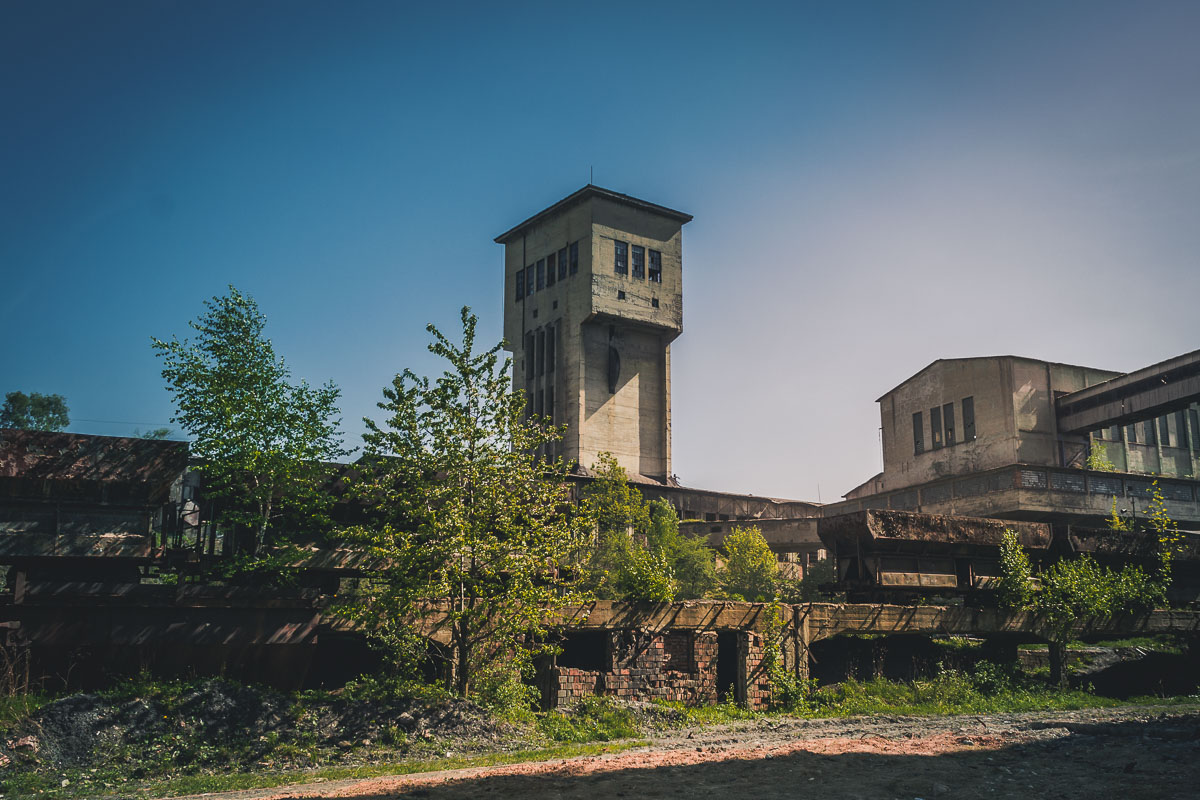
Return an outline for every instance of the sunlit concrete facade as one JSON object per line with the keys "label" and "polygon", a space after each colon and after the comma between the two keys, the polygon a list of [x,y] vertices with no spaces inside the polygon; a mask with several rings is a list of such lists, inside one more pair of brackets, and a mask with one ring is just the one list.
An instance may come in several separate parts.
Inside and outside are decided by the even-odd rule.
{"label": "sunlit concrete facade", "polygon": [[610,452],[629,474],[666,482],[671,476],[671,423],[670,344],[682,331],[682,226],[692,219],[687,214],[589,185],[496,238],[504,247],[505,339],[514,356],[514,385],[526,391],[530,412],[568,426],[559,451],[563,457],[587,469],[597,462],[600,452]]}

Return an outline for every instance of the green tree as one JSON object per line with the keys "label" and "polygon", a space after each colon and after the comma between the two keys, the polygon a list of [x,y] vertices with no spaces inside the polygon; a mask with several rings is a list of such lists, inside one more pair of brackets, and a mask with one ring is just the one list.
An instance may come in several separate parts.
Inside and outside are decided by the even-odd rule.
{"label": "green tree", "polygon": [[57,394],[44,395],[36,392],[28,394],[18,391],[7,393],[3,406],[0,410],[0,428],[11,428],[28,430],[61,431],[69,425],[69,410],[63,397]]}
{"label": "green tree", "polygon": [[1089,451],[1085,465],[1088,470],[1107,472],[1117,472],[1115,464],[1107,457],[1107,450],[1105,445],[1098,441],[1093,440],[1090,444]]}
{"label": "green tree", "polygon": [[1001,575],[999,595],[1001,606],[1014,610],[1027,610],[1032,612],[1048,641],[1052,682],[1061,685],[1066,682],[1065,661],[1067,640],[1101,620],[1120,614],[1147,610],[1165,601],[1164,585],[1136,565],[1127,565],[1118,571],[1099,564],[1088,554],[1057,561],[1039,575],[1039,588],[1033,589],[1030,580],[1032,569],[1028,555],[1019,543],[1016,533],[1006,530],[1001,550]]}
{"label": "green tree", "polygon": [[720,574],[723,594],[730,599],[758,602],[771,601],[775,595],[779,572],[777,559],[757,526],[743,528],[735,528],[725,540],[722,546],[725,552],[725,564]]}
{"label": "green tree", "polygon": [[706,537],[702,535],[685,535],[680,531],[678,514],[670,503],[661,499],[650,503],[650,527],[647,542],[649,548],[663,554],[673,573],[676,585],[675,599],[699,599],[710,595],[716,591],[719,585],[715,563],[715,552],[708,546]]}
{"label": "green tree", "polygon": [[715,554],[707,545],[705,537],[681,534],[676,510],[664,499],[648,503],[639,490],[629,484],[627,474],[611,454],[601,453],[593,469],[596,478],[581,492],[581,513],[593,530],[595,539],[582,560],[586,585],[600,599],[663,601],[675,599],[695,599],[710,595],[718,586],[715,567]]}
{"label": "green tree", "polygon": [[604,452],[592,467],[595,477],[581,492],[580,519],[592,532],[592,541],[577,558],[586,588],[598,598],[661,601],[673,599],[675,591],[674,577],[662,550],[649,547],[652,518],[650,508],[641,492],[629,484],[627,473],[610,453]]}
{"label": "green tree", "polygon": [[285,519],[298,526],[319,525],[329,500],[322,488],[331,462],[347,453],[342,447],[336,403],[340,392],[332,382],[313,388],[305,382],[292,383],[289,370],[264,333],[266,319],[253,299],[230,285],[228,294],[205,302],[206,311],[189,326],[197,332],[196,340],[151,340],[163,363],[162,373],[177,410],[171,421],[179,424],[192,440],[191,452],[199,460],[207,494],[220,502],[219,524],[233,531],[236,550],[247,559],[246,568],[260,567],[270,545],[284,544],[286,531],[279,531]]}
{"label": "green tree", "polygon": [[363,623],[367,632],[402,657],[414,638],[412,624],[434,602],[444,611],[453,668],[452,688],[460,695],[471,694],[477,676],[491,673],[504,662],[520,663],[522,648],[540,637],[554,610],[579,598],[561,567],[580,546],[580,524],[568,511],[567,467],[560,459],[549,463],[535,454],[562,434],[542,418],[526,418],[524,393],[512,390],[511,360],[499,361],[500,344],[476,353],[476,317],[462,308],[462,344],[451,342],[432,324],[426,328],[434,338],[428,349],[448,364],[435,383],[405,369],[384,391],[384,422],[366,421],[366,458],[356,491],[372,506],[372,521],[343,531],[346,540],[366,548],[386,565],[345,613]]}
{"label": "green tree", "polygon": [[1020,543],[1018,534],[1010,529],[1006,529],[1003,534],[1000,552],[1001,575],[998,582],[997,597],[1001,607],[1018,610],[1028,608],[1032,598],[1032,565],[1029,556]]}

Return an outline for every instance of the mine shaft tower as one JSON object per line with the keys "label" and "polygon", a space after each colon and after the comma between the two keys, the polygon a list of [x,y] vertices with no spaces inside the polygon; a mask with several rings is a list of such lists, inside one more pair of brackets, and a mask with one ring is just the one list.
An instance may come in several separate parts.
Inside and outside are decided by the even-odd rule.
{"label": "mine shaft tower", "polygon": [[496,238],[505,248],[505,338],[514,355],[514,386],[526,392],[530,410],[568,428],[557,454],[586,468],[594,464],[601,452],[610,452],[629,474],[667,483],[672,473],[671,452],[670,344],[682,331],[682,226],[692,219],[690,215],[589,184]]}

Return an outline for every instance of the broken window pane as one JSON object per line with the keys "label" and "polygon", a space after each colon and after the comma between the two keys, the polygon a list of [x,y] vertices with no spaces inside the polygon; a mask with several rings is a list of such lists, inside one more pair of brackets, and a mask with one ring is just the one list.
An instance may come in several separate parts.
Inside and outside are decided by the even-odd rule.
{"label": "broken window pane", "polygon": [[649,250],[649,281],[662,283],[661,251]]}
{"label": "broken window pane", "polygon": [[946,446],[951,446],[955,444],[954,417],[954,403],[948,403],[943,405],[942,414],[945,433],[945,442]]}
{"label": "broken window pane", "polygon": [[962,406],[963,440],[967,442],[974,441],[976,437],[975,420],[973,401],[973,397],[963,398],[961,404]]}
{"label": "broken window pane", "polygon": [[632,277],[640,279],[645,277],[645,247],[634,245],[632,248]]}
{"label": "broken window pane", "polygon": [[918,455],[924,452],[924,441],[922,412],[915,412],[912,417],[913,423],[914,455]]}
{"label": "broken window pane", "polygon": [[620,274],[628,274],[628,244],[620,241],[614,241],[614,272]]}
{"label": "broken window pane", "polygon": [[940,407],[935,407],[930,410],[931,448],[935,450],[942,448],[942,430],[941,411]]}

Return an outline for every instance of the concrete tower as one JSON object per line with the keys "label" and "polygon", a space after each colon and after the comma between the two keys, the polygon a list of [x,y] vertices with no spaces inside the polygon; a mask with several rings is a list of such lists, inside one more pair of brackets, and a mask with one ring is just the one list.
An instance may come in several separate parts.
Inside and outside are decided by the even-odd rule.
{"label": "concrete tower", "polygon": [[630,474],[664,481],[671,475],[670,386],[670,344],[682,331],[681,228],[692,216],[589,184],[496,238],[505,248],[505,337],[514,355],[514,385],[527,391],[530,410],[567,426],[560,454],[586,468],[594,465],[600,452],[609,451]]}

